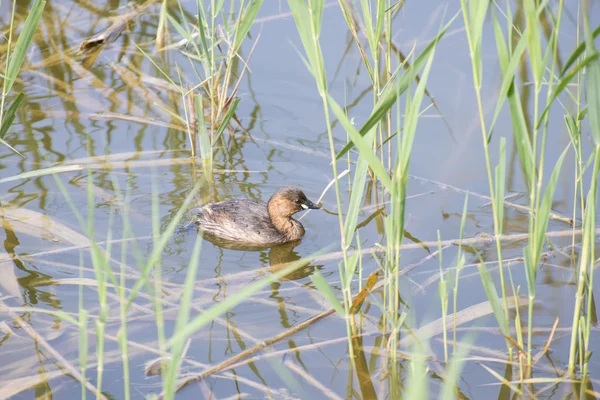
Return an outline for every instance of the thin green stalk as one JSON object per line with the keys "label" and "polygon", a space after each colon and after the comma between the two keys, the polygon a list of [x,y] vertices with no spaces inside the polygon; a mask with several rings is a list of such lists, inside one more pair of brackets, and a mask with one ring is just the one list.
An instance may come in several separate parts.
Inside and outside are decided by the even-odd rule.
{"label": "thin green stalk", "polygon": [[[594,267],[596,250],[595,245],[595,236],[593,232],[596,225],[596,214],[597,210],[596,206],[598,197],[597,192],[597,184],[599,176],[600,166],[600,144],[595,148],[595,163],[592,176],[592,188],[590,189],[589,208],[586,213],[589,213],[589,222],[587,235],[590,257],[590,266],[588,276],[588,290],[586,316],[586,323],[584,331],[584,350],[585,362],[582,375],[585,380],[589,373],[589,358],[590,340],[593,322],[594,308],[595,307],[593,293],[594,273],[595,269]],[[584,246],[586,240],[584,238]]]}
{"label": "thin green stalk", "polygon": [[9,29],[6,56],[5,72],[4,73],[5,78],[3,82],[2,96],[0,96],[0,126],[2,126],[3,119],[4,113],[4,109],[5,99],[9,91],[9,82],[10,78],[8,72],[10,62],[11,58],[12,36],[16,11],[16,0],[13,0],[11,18]]}
{"label": "thin green stalk", "polygon": [[441,302],[442,322],[443,334],[444,356],[444,363],[448,365],[448,351],[447,330],[446,319],[447,321],[448,299],[448,288],[446,279],[446,275],[443,271],[443,253],[441,243],[441,239],[440,232],[441,231],[437,230],[438,246],[438,257],[440,273],[440,277],[439,286],[438,290]]}
{"label": "thin green stalk", "polygon": [[[126,291],[126,274],[125,267],[127,260],[127,241],[124,241],[121,245],[120,278],[118,289],[119,303],[120,319],[121,325],[117,336],[121,353],[121,357],[123,365],[124,391],[124,400],[130,400],[130,381],[129,362],[128,345],[127,322],[127,311],[126,306],[127,302]],[[122,211],[127,214],[127,207]]]}
{"label": "thin green stalk", "polygon": [[[162,257],[159,255],[153,264],[154,270],[154,297],[155,319],[159,349],[160,353],[164,354],[166,350],[164,326],[164,319],[162,305]],[[156,247],[160,237],[160,219],[159,221],[160,211],[159,190],[157,182],[156,168],[152,167],[151,189],[152,219],[153,245]]]}
{"label": "thin green stalk", "polygon": [[[86,376],[88,357],[88,334],[87,330],[89,313],[87,311],[84,306],[83,295],[83,285],[80,284],[78,290],[78,299],[79,316],[78,320],[79,324],[78,326],[79,332],[79,358],[81,374],[82,377],[85,381]],[[83,251],[80,250],[79,255],[79,276],[82,280],[84,276],[83,270],[84,262]],[[82,400],[86,399],[87,390],[83,381],[81,383],[81,396]]]}
{"label": "thin green stalk", "polygon": [[12,41],[16,8],[16,0],[13,0],[5,61],[6,62],[2,86],[2,90],[0,94],[0,144],[4,145],[12,151],[24,158],[22,154],[4,140],[4,136],[8,130],[9,126],[14,120],[16,111],[19,107],[22,101],[22,93],[18,96],[5,113],[5,101],[15,82],[30,45],[45,6],[45,0],[35,0],[25,21],[12,52]]}
{"label": "thin green stalk", "polygon": [[[499,229],[501,223],[498,214],[498,208],[503,206],[503,204],[498,204],[495,194],[489,150],[488,136],[484,116],[483,105],[481,95],[481,63],[480,52],[482,28],[487,8],[488,2],[478,2],[478,8],[476,7],[471,9],[475,15],[469,15],[467,8],[466,0],[461,0],[461,6],[467,39],[471,55],[471,63],[478,109],[479,119],[481,130],[487,176],[492,206],[492,211],[494,223],[494,234],[496,238],[496,245],[499,269],[501,290],[506,321],[509,319],[509,310],[505,284],[504,270],[502,260],[502,251],[499,239],[502,233]],[[512,346],[507,342],[507,348],[512,359]],[[474,0],[470,0],[472,6]]]}
{"label": "thin green stalk", "polygon": [[[177,317],[175,332],[177,332],[187,325],[189,321],[193,298],[195,285],[203,238],[197,234],[191,256],[185,280],[183,293],[180,302],[180,308]],[[184,349],[187,338],[181,338],[180,340],[174,341],[171,350],[171,357],[169,361],[168,369],[164,375],[163,388],[166,400],[174,397],[176,384],[181,368],[181,363]]]}

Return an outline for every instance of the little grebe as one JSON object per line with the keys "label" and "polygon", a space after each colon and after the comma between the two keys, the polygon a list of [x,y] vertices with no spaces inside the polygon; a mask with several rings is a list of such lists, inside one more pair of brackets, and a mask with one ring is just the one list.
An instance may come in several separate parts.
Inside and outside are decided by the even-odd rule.
{"label": "little grebe", "polygon": [[291,217],[300,210],[317,209],[321,207],[308,200],[302,190],[292,187],[282,187],[273,194],[267,204],[247,199],[237,199],[204,205],[198,212],[196,224],[203,233],[212,236],[228,241],[259,245],[275,245],[297,240],[304,236],[305,230],[301,223]]}

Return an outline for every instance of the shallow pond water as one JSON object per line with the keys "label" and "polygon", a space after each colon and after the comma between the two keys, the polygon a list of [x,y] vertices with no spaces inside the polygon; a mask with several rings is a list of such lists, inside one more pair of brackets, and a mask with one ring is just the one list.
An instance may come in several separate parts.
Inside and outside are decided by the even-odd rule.
{"label": "shallow pond water", "polygon": [[[136,44],[145,49],[161,69],[190,87],[198,83],[188,60],[176,49],[156,54],[153,47],[160,4],[151,5],[86,67],[76,52],[81,42],[109,25],[108,19],[131,11],[123,2],[48,1],[26,65],[13,90],[26,93],[25,102],[5,139],[26,156],[25,160],[0,146],[0,179],[44,167],[73,165],[73,170],[57,174],[77,211],[88,215],[88,168],[92,171],[94,238],[110,248],[115,273],[122,268],[131,284],[139,274],[138,259],[146,259],[153,250],[153,192],[158,196],[158,225],[164,231],[203,172],[200,160],[191,157],[187,135],[167,111],[182,113],[182,101]],[[80,397],[81,387],[66,365],[79,366],[78,328],[41,311],[52,310],[77,315],[80,301],[89,312],[89,381],[97,386],[94,319],[100,314],[97,286],[86,233],[53,175],[0,183],[2,298],[0,344],[0,393],[13,393],[23,399],[50,395],[65,398]],[[240,53],[246,58],[256,45],[238,92],[237,122],[225,135],[226,146],[216,155],[213,185],[201,188],[201,199],[222,200],[239,197],[266,201],[279,186],[292,184],[302,189],[310,199],[317,199],[333,178],[323,108],[316,86],[299,53],[301,43],[286,1],[265,1]],[[435,242],[438,229],[443,240],[458,239],[464,196],[470,192],[464,238],[481,238],[473,245],[487,262],[496,260],[496,246],[482,235],[493,233],[492,213],[485,196],[489,192],[464,25],[459,17],[439,45],[427,87],[441,112],[429,107],[420,120],[411,161],[405,243]],[[363,335],[352,344],[358,351],[356,367],[349,362],[345,320],[333,315],[260,352],[255,359],[183,390],[176,398],[197,398],[210,392],[217,398],[323,398],[323,388],[304,378],[303,372],[331,391],[330,398],[384,398],[387,393],[379,309],[373,296],[367,299],[359,328]],[[185,357],[197,364],[184,364],[183,372],[201,372],[201,365],[214,365],[329,308],[308,275],[318,269],[332,286],[339,288],[338,255],[313,262],[290,277],[275,282],[194,335]],[[335,192],[330,188],[321,200],[326,211],[312,211],[301,217],[307,234],[297,247],[257,251],[227,250],[205,241],[201,251],[193,313],[198,313],[272,272],[268,267],[315,253],[327,245],[330,253],[338,251],[340,239]],[[476,266],[477,256],[467,252],[467,268],[462,272],[457,310],[466,310],[467,322],[459,328],[459,339],[468,337],[473,346],[460,378],[460,393],[466,398],[510,398],[497,379],[482,367],[482,363],[504,376],[506,357],[506,343],[491,312],[469,321],[469,308],[488,302]],[[535,376],[555,378],[565,373],[575,292],[572,260],[557,251],[550,252],[538,276],[534,342],[538,350],[545,344],[557,316],[560,320],[549,353],[540,361]],[[359,126],[372,110],[371,84],[337,2],[326,3],[321,39],[330,91]],[[437,258],[427,258],[436,247],[430,245],[402,251],[402,265],[413,268],[403,277],[402,296],[409,306],[411,323],[415,328],[440,319]],[[132,398],[160,392],[161,377],[144,377],[143,364],[157,357],[158,340],[153,305],[144,287],[127,319]],[[406,2],[395,23],[393,40],[404,54],[423,49],[446,19],[460,9],[459,1]],[[164,290],[165,335],[171,336],[176,322],[178,298],[197,234],[185,226],[186,216],[162,253],[160,276]],[[123,364],[116,338],[120,327],[117,295],[109,291],[110,316],[105,333],[103,392],[108,398],[124,398]],[[507,194],[518,194],[510,201],[526,206],[525,188],[508,111],[502,111],[490,145],[495,150],[502,135],[507,137]],[[362,248],[370,248],[384,239],[374,197],[366,199],[359,217]],[[558,215],[571,216],[573,205],[573,156],[567,155],[552,208]],[[546,157],[554,161],[569,143],[561,108],[552,108]],[[525,295],[526,283],[521,257],[525,240],[505,244],[503,256],[516,284]],[[483,93],[485,112],[491,118],[501,80],[500,67],[484,68]],[[506,207],[505,234],[527,233],[528,212]],[[569,384],[539,384],[540,398],[564,398],[575,389]],[[485,29],[482,59],[492,65],[497,53],[490,23]],[[561,33],[566,57],[572,50],[577,34],[573,21],[565,20]],[[0,2],[0,32],[8,30],[11,1]],[[439,330],[431,339],[432,356],[444,359]],[[444,268],[452,268],[457,249],[452,245],[443,252]],[[338,149],[348,141],[341,124],[333,124]],[[373,254],[365,254],[362,262],[367,274],[378,269]],[[553,244],[568,254],[571,237],[553,237]],[[119,241],[125,234],[125,201],[134,241]],[[551,219],[548,231],[568,232],[570,225]],[[17,1],[17,19],[21,21],[32,2]],[[342,178],[342,208],[348,208],[348,178]],[[429,379],[435,394],[440,384],[434,361]],[[590,370],[592,390],[600,377],[594,356]],[[590,13],[600,25],[600,6],[594,2]],[[185,11],[194,15],[195,1],[181,1]],[[593,327],[592,348],[597,354],[597,329]],[[490,263],[490,270],[496,280],[499,271]],[[38,333],[26,331],[20,319]],[[525,325],[525,307],[520,314]]]}

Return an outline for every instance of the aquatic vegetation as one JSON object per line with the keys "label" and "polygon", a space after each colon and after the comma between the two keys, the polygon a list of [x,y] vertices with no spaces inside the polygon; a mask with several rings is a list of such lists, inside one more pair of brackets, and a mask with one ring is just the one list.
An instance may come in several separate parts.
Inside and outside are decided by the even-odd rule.
{"label": "aquatic vegetation", "polygon": [[15,149],[15,148],[5,141],[5,137],[15,118],[17,112],[23,100],[23,95],[21,92],[8,107],[6,101],[11,91],[16,80],[28,50],[46,2],[42,0],[36,0],[32,6],[19,34],[13,49],[13,25],[15,14],[15,2],[13,2],[11,22],[9,29],[8,28],[7,42],[4,47],[5,56],[0,62],[0,70],[4,71],[0,80],[2,87],[0,94],[0,143],[19,155],[24,156]]}
{"label": "aquatic vegetation", "polygon": [[[5,57],[1,57],[0,143],[20,152],[18,157],[0,145],[0,220],[2,224],[0,352],[0,399],[35,391],[36,396],[116,398],[180,396],[294,398],[530,398],[595,396],[597,339],[594,270],[598,266],[597,185],[600,168],[600,62],[592,4],[525,0],[514,4],[468,0],[425,11],[415,1],[365,0],[265,2],[261,0],[149,1],[122,6],[85,2],[36,1],[10,4],[11,18],[0,12]],[[251,208],[267,222],[265,200],[280,187],[292,184],[319,196],[320,211],[305,218],[299,211],[314,204],[300,197],[282,199],[282,216],[298,218],[294,240],[281,246],[227,246],[221,241],[205,241],[193,230],[193,205],[229,204],[236,217]]]}

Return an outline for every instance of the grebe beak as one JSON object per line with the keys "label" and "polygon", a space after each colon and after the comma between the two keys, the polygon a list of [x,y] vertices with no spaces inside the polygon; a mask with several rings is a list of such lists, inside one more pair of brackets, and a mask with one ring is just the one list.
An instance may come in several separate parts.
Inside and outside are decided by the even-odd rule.
{"label": "grebe beak", "polygon": [[322,207],[314,203],[309,200],[306,200],[305,202],[301,204],[301,206],[304,210],[311,209],[319,209]]}

